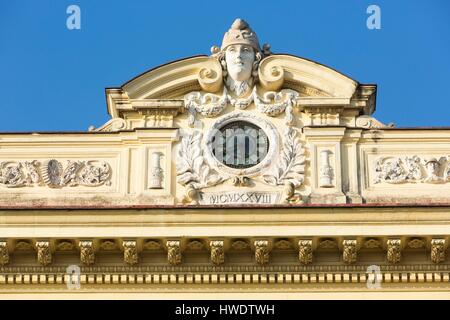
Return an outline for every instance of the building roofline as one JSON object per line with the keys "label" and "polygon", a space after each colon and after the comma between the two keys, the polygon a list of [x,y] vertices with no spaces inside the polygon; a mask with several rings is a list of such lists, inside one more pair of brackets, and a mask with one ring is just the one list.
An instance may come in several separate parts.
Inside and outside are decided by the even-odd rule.
{"label": "building roofline", "polygon": [[[4,132],[0,131],[0,135],[29,134],[67,134],[117,134],[125,132],[134,132],[137,130],[158,130],[177,129],[181,129],[177,127],[156,127],[152,128],[138,127],[131,130],[111,131],[19,131],[15,132],[9,131]],[[450,130],[450,126],[422,127],[395,127],[373,128],[352,127],[346,126],[304,126],[307,127],[313,127],[318,128],[322,127],[325,128],[329,128],[344,127],[350,130],[355,129],[359,129],[367,131],[376,131],[389,130],[387,131],[404,130]]]}
{"label": "building roofline", "polygon": [[338,208],[405,208],[416,207],[425,208],[429,207],[450,208],[450,203],[366,203],[362,204],[290,204],[262,205],[259,204],[247,205],[196,205],[126,205],[103,205],[81,206],[75,206],[71,205],[67,206],[49,206],[29,205],[31,206],[17,205],[8,206],[2,205],[0,207],[0,211],[11,210],[35,211],[38,210],[109,210],[148,210],[157,209],[190,210],[225,209],[245,209],[252,208],[265,210],[278,209],[300,209],[305,208],[309,209]]}

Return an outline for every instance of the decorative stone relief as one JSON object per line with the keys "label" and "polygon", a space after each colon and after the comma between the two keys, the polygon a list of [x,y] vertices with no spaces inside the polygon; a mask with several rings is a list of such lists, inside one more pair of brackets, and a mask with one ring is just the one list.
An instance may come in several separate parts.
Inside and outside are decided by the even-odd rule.
{"label": "decorative stone relief", "polygon": [[27,240],[18,240],[15,245],[15,250],[24,251],[34,250],[33,249],[33,247],[31,243]]}
{"label": "decorative stone relief", "polygon": [[149,240],[145,242],[143,246],[145,250],[161,250],[162,248],[162,244],[157,240]]}
{"label": "decorative stone relief", "polygon": [[348,264],[351,264],[356,262],[357,258],[357,240],[343,240],[343,261]]}
{"label": "decorative stone relief", "polygon": [[330,164],[330,160],[329,158],[331,153],[332,152],[328,150],[324,150],[320,152],[320,169],[319,186],[325,188],[333,187],[332,178],[333,180],[333,169]]}
{"label": "decorative stone relief", "polygon": [[298,244],[299,244],[299,259],[300,263],[304,264],[304,265],[312,263],[313,259],[313,257],[312,240],[300,240]]}
{"label": "decorative stone relief", "polygon": [[38,162],[35,160],[31,161],[19,162],[8,161],[0,162],[0,185],[10,188],[19,187],[29,186],[33,186],[39,184],[40,179],[38,172],[37,173]]}
{"label": "decorative stone relief", "polygon": [[100,245],[100,249],[106,251],[113,251],[118,249],[117,245],[115,241],[116,240],[110,239],[112,240],[107,239],[105,240],[103,240]]}
{"label": "decorative stone relief", "polygon": [[214,117],[222,113],[223,110],[228,106],[228,100],[227,91],[225,87],[221,96],[209,93],[203,94],[199,92],[192,92],[186,95],[184,99],[185,103],[185,107],[188,111],[189,114],[188,123],[189,127],[194,127],[197,112],[206,117]]}
{"label": "decorative stone relief", "polygon": [[168,254],[168,260],[169,264],[173,265],[177,265],[181,263],[182,259],[181,253],[180,242],[181,241],[167,241],[166,246],[167,246]]}
{"label": "decorative stone relief", "polygon": [[190,186],[194,189],[198,190],[207,186],[212,186],[220,183],[224,180],[216,171],[211,169],[209,165],[205,160],[203,153],[203,149],[201,144],[202,134],[199,130],[194,132],[183,137],[178,151],[177,168],[177,182],[184,186]]}
{"label": "decorative stone relief", "polygon": [[406,168],[407,176],[406,174],[406,179],[412,181],[419,181],[423,178],[422,171],[420,164],[420,158],[417,156],[413,156],[411,157],[405,157],[405,161],[404,163]]}
{"label": "decorative stone relief", "polygon": [[83,264],[89,266],[94,264],[95,260],[95,254],[94,250],[93,241],[87,240],[85,241],[81,241],[79,242],[80,254],[80,259]]}
{"label": "decorative stone relief", "polygon": [[[237,110],[246,109],[253,101],[259,111],[271,117],[277,116],[284,112],[286,125],[292,125],[294,121],[293,108],[299,95],[296,91],[289,89],[283,89],[277,92],[282,86],[284,79],[284,71],[282,67],[272,65],[268,66],[260,65],[261,59],[270,54],[269,45],[264,45],[263,50],[261,50],[256,34],[244,20],[237,19],[225,35],[220,50],[216,45],[211,48],[212,60],[205,63],[206,67],[201,69],[198,75],[199,85],[208,93],[192,92],[184,97],[185,108],[189,112],[188,124],[193,128],[195,121],[195,117],[198,112],[206,117],[214,117],[220,115],[229,104]],[[262,98],[258,96],[256,84],[258,77],[262,88],[269,91],[264,93]],[[213,94],[223,87],[221,95]],[[221,71],[217,66],[217,61],[221,67]]]}
{"label": "decorative stone relief", "polygon": [[446,182],[444,178],[445,177],[440,176],[441,167],[448,161],[445,157],[440,157],[439,161],[435,158],[431,158],[427,160],[422,160],[423,163],[425,167],[427,175],[423,182],[437,184]]}
{"label": "decorative stone relief", "polygon": [[249,244],[244,240],[236,240],[232,242],[231,247],[235,250],[244,250],[248,248],[249,248]]}
{"label": "decorative stone relief", "polygon": [[68,186],[82,186],[97,187],[103,185],[110,185],[111,170],[109,164],[105,162],[95,163],[98,161],[68,161],[65,169],[59,161],[54,159],[45,162],[41,165],[37,160],[20,162],[8,161],[4,162],[0,162],[0,185],[10,188],[19,187],[28,187],[46,185],[52,188],[58,188]]}
{"label": "decorative stone relief", "polygon": [[224,263],[225,259],[224,246],[224,242],[222,241],[210,241],[211,255],[211,262],[215,265],[220,265]]}
{"label": "decorative stone relief", "polygon": [[271,91],[264,93],[263,98],[259,97],[256,92],[256,86],[253,92],[253,99],[256,106],[259,111],[269,116],[273,117],[277,116],[285,111],[285,124],[289,126],[293,125],[294,122],[293,109],[296,100],[299,96],[298,92],[288,89],[284,89],[279,92],[275,92]]}
{"label": "decorative stone relief", "polygon": [[270,185],[283,185],[287,182],[292,183],[296,189],[304,182],[305,162],[306,160],[305,155],[305,151],[297,136],[297,132],[290,127],[286,129],[282,152],[280,157],[273,171],[269,174],[263,175],[263,181]]}
{"label": "decorative stone relief", "polygon": [[290,89],[284,89],[279,92],[268,91],[263,94],[263,97],[259,97],[255,86],[250,96],[245,99],[235,99],[228,95],[225,86],[221,96],[210,93],[191,92],[184,97],[185,108],[189,113],[188,122],[189,127],[194,127],[197,112],[210,119],[219,115],[230,105],[236,109],[241,110],[246,109],[254,101],[257,110],[271,117],[275,117],[285,112],[285,125],[292,126],[294,122],[293,108],[300,93]]}
{"label": "decorative stone relief", "polygon": [[124,262],[129,265],[133,265],[137,264],[139,259],[137,249],[137,245],[136,241],[123,241],[122,243],[124,250]]}
{"label": "decorative stone relief", "polygon": [[267,264],[269,261],[270,252],[269,247],[269,242],[266,240],[258,240],[254,242],[255,250],[255,259],[258,264],[263,265]]}
{"label": "decorative stone relief", "polygon": [[399,239],[391,239],[387,240],[387,261],[392,264],[395,264],[401,261],[401,240]]}
{"label": "decorative stone relief", "polygon": [[185,194],[182,200],[182,203],[190,205],[198,205],[199,203],[200,198],[200,194],[199,190],[195,189],[192,185],[187,185],[186,189]]}
{"label": "decorative stone relief", "polygon": [[337,248],[337,244],[335,240],[331,239],[324,239],[326,240],[322,240],[319,244],[319,248],[324,249],[333,249]]}
{"label": "decorative stone relief", "polygon": [[160,152],[153,152],[151,156],[151,169],[149,187],[151,189],[162,189],[163,174],[163,170],[160,165],[162,153]]}
{"label": "decorative stone relief", "polygon": [[376,129],[389,128],[394,127],[394,123],[388,123],[390,124],[386,125],[382,123],[373,117],[368,115],[363,115],[356,118],[356,127],[360,127],[366,129]]}
{"label": "decorative stone relief", "polygon": [[401,166],[402,160],[399,158],[388,160],[390,158],[382,158],[376,161],[375,170],[376,175],[374,183],[386,182],[394,184],[401,183],[405,183],[407,175],[405,169]]}
{"label": "decorative stone relief", "polygon": [[290,181],[285,181],[284,192],[283,194],[284,202],[290,204],[302,204],[305,202],[303,202],[301,194],[295,192],[295,184]]}
{"label": "decorative stone relief", "polygon": [[436,264],[445,261],[446,256],[445,247],[445,239],[432,239],[431,242],[431,261]]}
{"label": "decorative stone relief", "polygon": [[237,176],[236,176],[232,178],[232,183],[234,186],[241,187],[245,187],[250,186],[251,182],[251,180],[249,177],[241,176],[243,177]]}
{"label": "decorative stone relief", "polygon": [[450,157],[441,157],[438,161],[436,158],[422,159],[415,155],[410,157],[381,157],[376,160],[375,167],[375,178],[374,183],[389,183],[393,184],[406,183],[423,183],[440,184],[450,182],[450,177],[449,173],[450,169]]}
{"label": "decorative stone relief", "polygon": [[0,265],[5,265],[9,263],[9,253],[7,243],[6,241],[0,241]]}
{"label": "decorative stone relief", "polygon": [[186,248],[190,250],[197,251],[204,249],[205,246],[204,245],[202,241],[198,240],[192,240],[187,243]]}
{"label": "decorative stone relief", "polygon": [[417,238],[410,240],[408,243],[408,247],[414,249],[416,249],[423,248],[425,244],[424,241],[418,238]]}
{"label": "decorative stone relief", "polygon": [[60,240],[56,246],[56,250],[59,251],[72,251],[76,248],[75,247],[72,241],[68,240]]}
{"label": "decorative stone relief", "polygon": [[279,250],[288,250],[292,248],[292,245],[290,241],[286,239],[282,239],[275,242],[274,247],[275,248]]}
{"label": "decorative stone relief", "polygon": [[37,241],[36,244],[37,255],[37,259],[40,264],[44,266],[49,265],[52,261],[52,257],[50,249],[50,243],[47,241]]}
{"label": "decorative stone relief", "polygon": [[95,126],[90,126],[88,129],[89,132],[115,132],[123,130],[127,129],[126,128],[126,121],[122,118],[113,118],[106,122],[105,124],[98,128],[93,127]]}
{"label": "decorative stone relief", "polygon": [[371,238],[373,239],[367,239],[369,240],[365,241],[364,246],[365,248],[370,249],[380,248],[381,246],[381,242],[379,240],[375,239]]}
{"label": "decorative stone relief", "polygon": [[[204,154],[206,162],[213,168],[223,173],[223,180],[236,176],[241,176],[252,177],[260,174],[263,169],[270,166],[273,162],[274,158],[279,154],[279,135],[277,129],[271,122],[267,121],[253,113],[248,113],[240,111],[234,111],[216,120],[207,132],[204,139],[206,146]],[[217,137],[218,132],[225,126],[231,123],[237,122],[238,121],[249,122],[262,130],[267,137],[269,144],[267,152],[264,158],[259,163],[247,168],[233,168],[225,164],[214,155],[213,150],[214,149],[213,142]]]}

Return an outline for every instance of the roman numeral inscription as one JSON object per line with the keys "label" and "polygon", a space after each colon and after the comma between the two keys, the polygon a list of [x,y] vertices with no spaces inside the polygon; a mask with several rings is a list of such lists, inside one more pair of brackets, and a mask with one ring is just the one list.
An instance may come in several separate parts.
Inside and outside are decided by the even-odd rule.
{"label": "roman numeral inscription", "polygon": [[279,193],[269,192],[228,192],[224,193],[203,193],[201,199],[201,204],[264,204],[272,204],[277,203],[280,197]]}

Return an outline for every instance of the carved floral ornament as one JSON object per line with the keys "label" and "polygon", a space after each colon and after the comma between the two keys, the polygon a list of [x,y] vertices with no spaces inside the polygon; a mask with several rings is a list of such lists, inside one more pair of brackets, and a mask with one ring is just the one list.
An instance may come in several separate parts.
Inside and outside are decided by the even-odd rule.
{"label": "carved floral ornament", "polygon": [[[183,202],[190,204],[199,204],[199,190],[221,184],[230,179],[234,186],[243,187],[251,185],[251,179],[274,187],[283,186],[284,202],[291,203],[298,203],[302,201],[300,195],[294,191],[303,184],[305,172],[305,150],[298,136],[298,131],[288,126],[283,135],[283,142],[281,147],[279,141],[279,134],[273,125],[250,113],[235,112],[218,119],[204,137],[202,132],[195,130],[184,135],[179,146],[177,161],[177,182],[186,187],[186,194]],[[215,133],[223,126],[238,119],[254,123],[267,133],[269,144],[267,154],[261,162],[248,168],[232,168],[219,161],[213,153],[212,141]]]}
{"label": "carved floral ornament", "polygon": [[47,186],[51,188],[71,187],[78,186],[96,187],[111,184],[111,167],[107,162],[90,160],[88,161],[78,161],[68,160],[64,166],[59,160],[52,159],[42,162],[36,160],[28,161],[4,161],[0,162],[0,186],[11,188],[41,186]]}
{"label": "carved floral ornament", "polygon": [[450,156],[443,156],[438,159],[433,157],[422,158],[416,155],[411,156],[399,157],[380,157],[375,162],[375,176],[374,183],[388,183],[392,184],[411,183],[420,183],[441,184],[450,182]]}
{"label": "carved floral ornament", "polygon": [[[221,48],[214,46],[211,50],[212,54],[210,63],[198,72],[198,81],[204,92],[191,92],[184,96],[185,108],[189,113],[188,122],[189,126],[194,127],[197,112],[206,117],[215,117],[219,115],[229,106],[237,110],[244,110],[253,103],[260,112],[271,117],[275,117],[283,113],[285,114],[285,123],[290,126],[294,124],[293,108],[300,93],[290,89],[282,89],[284,74],[283,68],[264,61],[263,58],[270,55],[269,45],[264,45],[261,51],[256,34],[244,20],[236,19],[231,27],[224,37]],[[258,91],[265,91],[261,97]]]}

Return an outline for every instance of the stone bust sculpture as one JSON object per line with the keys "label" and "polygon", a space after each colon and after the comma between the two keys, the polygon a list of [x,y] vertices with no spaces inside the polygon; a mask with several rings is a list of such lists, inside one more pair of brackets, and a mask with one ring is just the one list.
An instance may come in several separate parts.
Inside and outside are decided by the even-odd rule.
{"label": "stone bust sculpture", "polygon": [[224,35],[220,51],[217,50],[218,58],[221,63],[224,73],[226,87],[237,96],[243,96],[249,93],[253,87],[257,74],[259,62],[261,61],[262,55],[258,39],[255,33],[245,21],[241,19],[236,19],[229,30]]}

